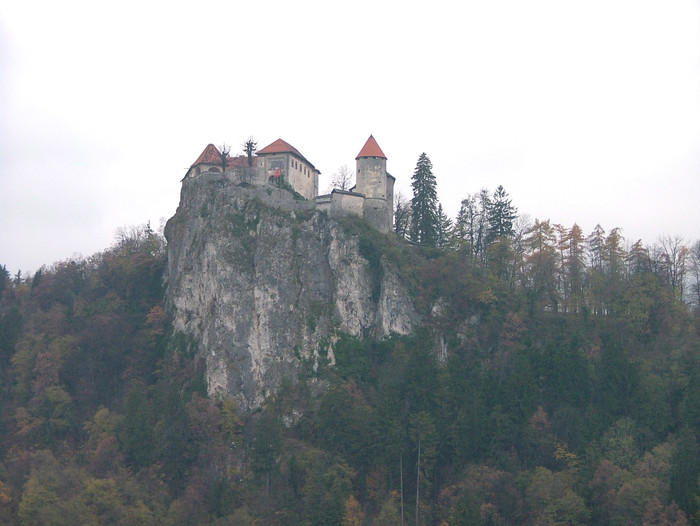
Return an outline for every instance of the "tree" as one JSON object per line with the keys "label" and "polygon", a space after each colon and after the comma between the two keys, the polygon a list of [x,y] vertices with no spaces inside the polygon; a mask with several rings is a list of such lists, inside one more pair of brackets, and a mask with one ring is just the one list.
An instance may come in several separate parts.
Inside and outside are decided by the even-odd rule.
{"label": "tree", "polygon": [[441,204],[438,204],[438,221],[437,244],[438,248],[450,248],[451,242],[452,242],[453,224],[450,218],[445,213]]}
{"label": "tree", "polygon": [[412,216],[411,203],[401,192],[397,192],[394,197],[394,232],[401,238],[408,238],[410,233],[411,217]]}
{"label": "tree", "polygon": [[691,276],[693,281],[690,286],[691,288],[691,303],[693,303],[700,314],[700,240],[697,240],[691,247],[689,252]]}
{"label": "tree", "polygon": [[350,495],[345,502],[345,512],[343,516],[343,526],[360,526],[364,523],[365,515],[360,504],[354,496]]}
{"label": "tree", "polygon": [[491,207],[491,199],[487,189],[482,189],[479,193],[470,195],[462,201],[454,229],[456,243],[463,245],[462,250],[466,253],[469,260],[485,263],[486,259],[486,238],[488,227],[488,221],[489,211]]}
{"label": "tree", "polygon": [[700,471],[700,449],[697,442],[695,433],[688,427],[684,427],[680,432],[677,444],[671,460],[669,495],[688,516],[692,516],[698,511],[698,501],[697,497],[698,487],[698,475]]}
{"label": "tree", "polygon": [[263,413],[256,424],[255,433],[251,447],[251,462],[253,470],[265,478],[266,495],[269,500],[270,497],[270,482],[273,471],[278,468],[278,460],[277,458],[282,447],[282,435],[281,422],[269,407]]}
{"label": "tree", "polygon": [[641,239],[638,239],[629,250],[627,260],[627,265],[628,273],[634,276],[648,273],[651,271],[652,265],[649,251],[642,243]]}
{"label": "tree", "polygon": [[619,300],[622,291],[624,270],[624,264],[627,257],[626,251],[622,245],[624,238],[621,234],[621,229],[616,227],[612,229],[604,240],[603,249],[604,285],[604,293],[603,297],[605,305],[604,307],[606,314],[613,314],[617,313]]}
{"label": "tree", "polygon": [[224,143],[217,149],[219,149],[222,167],[222,171],[226,171],[228,164],[230,152],[232,148]]}
{"label": "tree", "polygon": [[603,266],[605,257],[605,230],[598,223],[592,232],[586,239],[586,244],[589,260],[589,282],[590,305],[594,314],[602,314],[603,310],[604,281],[605,281]]}
{"label": "tree", "polygon": [[439,220],[438,211],[438,203],[435,177],[432,172],[432,163],[426,154],[422,153],[419,157],[412,179],[413,198],[411,202],[412,213],[411,240],[417,243],[429,246],[436,246],[438,239]]}
{"label": "tree", "polygon": [[431,415],[427,411],[422,411],[411,417],[409,434],[417,449],[416,476],[416,506],[415,510],[416,518],[416,524],[418,524],[419,511],[420,507],[420,488],[422,484],[427,489],[433,489],[430,480],[437,458],[437,448],[438,442],[435,425]]}
{"label": "tree", "polygon": [[11,278],[10,273],[5,265],[1,265],[0,268],[0,298],[2,294],[11,282]]}
{"label": "tree", "polygon": [[18,307],[14,305],[2,316],[0,327],[0,364],[4,365],[5,361],[10,359],[14,351],[15,346],[21,334],[23,325],[23,317]]}
{"label": "tree", "polygon": [[557,310],[559,298],[557,294],[555,278],[557,274],[557,264],[555,243],[556,239],[553,228],[549,220],[541,222],[536,219],[533,225],[526,234],[527,236],[524,241],[530,252],[527,261],[528,277],[527,281],[528,295],[531,307],[546,308]]}
{"label": "tree", "polygon": [[598,269],[602,269],[603,264],[604,254],[605,231],[600,224],[597,224],[592,233],[586,238],[587,248],[589,255],[591,268]]}
{"label": "tree", "polygon": [[568,244],[564,262],[564,267],[563,272],[566,277],[566,283],[568,287],[568,293],[569,303],[568,308],[571,312],[578,313],[583,304],[583,295],[586,264],[584,248],[584,239],[582,229],[575,223],[569,231],[566,237],[566,241]]}
{"label": "tree", "polygon": [[654,247],[660,273],[677,298],[682,300],[684,295],[684,280],[686,269],[686,265],[690,252],[685,245],[682,237],[677,236],[673,237],[664,235]]}
{"label": "tree", "polygon": [[248,160],[248,166],[252,168],[253,162],[253,155],[257,149],[257,143],[251,135],[247,141],[243,143],[243,151],[246,155]]}
{"label": "tree", "polygon": [[488,243],[493,242],[502,237],[512,237],[513,233],[513,222],[517,216],[517,210],[513,205],[502,185],[499,185],[497,189],[494,191],[491,206],[488,212],[488,222],[489,226],[487,238]]}
{"label": "tree", "polygon": [[333,174],[331,183],[331,187],[336,190],[349,191],[353,184],[353,172],[348,169],[347,165],[342,165],[344,166],[339,167],[337,172]]}

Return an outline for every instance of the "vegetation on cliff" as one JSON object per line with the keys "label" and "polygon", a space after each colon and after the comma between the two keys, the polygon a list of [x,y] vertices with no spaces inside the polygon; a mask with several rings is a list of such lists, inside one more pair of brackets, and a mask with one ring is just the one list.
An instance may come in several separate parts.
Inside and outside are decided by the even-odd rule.
{"label": "vegetation on cliff", "polygon": [[[256,412],[243,415],[231,400],[207,398],[203,367],[182,335],[174,335],[164,305],[162,276],[166,265],[162,238],[146,228],[125,232],[112,248],[91,258],[58,263],[27,277],[0,272],[0,522],[8,524],[402,524],[516,524],[689,524],[699,522],[700,428],[700,314],[686,303],[694,285],[689,248],[683,283],[668,246],[623,248],[617,228],[607,234],[600,228],[586,240],[575,228],[558,230],[537,220],[526,235],[497,236],[483,245],[471,242],[468,202],[450,240],[443,248],[418,247],[365,230],[360,222],[347,221],[342,224],[360,238],[361,252],[374,276],[388,260],[409,289],[425,324],[417,333],[380,340],[343,336],[334,345],[336,366],[324,365],[288,382]],[[314,396],[320,378],[328,388]]]}

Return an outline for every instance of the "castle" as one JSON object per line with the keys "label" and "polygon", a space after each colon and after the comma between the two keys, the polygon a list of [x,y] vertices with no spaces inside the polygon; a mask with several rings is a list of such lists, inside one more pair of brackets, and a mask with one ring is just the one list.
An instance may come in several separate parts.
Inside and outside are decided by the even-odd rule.
{"label": "castle", "polygon": [[314,202],[317,209],[325,211],[332,217],[340,217],[352,214],[363,217],[378,230],[384,233],[391,232],[393,224],[393,191],[395,178],[386,171],[386,157],[374,138],[371,134],[356,158],[356,185],[348,191],[334,189],[330,194],[318,195],[318,188],[320,171],[294,147],[280,138],[251,156],[244,155],[233,157],[222,154],[213,144],[209,144],[188,170],[183,182],[209,172],[225,173],[232,181],[256,185],[273,184],[280,181],[289,185],[293,190],[306,199]]}

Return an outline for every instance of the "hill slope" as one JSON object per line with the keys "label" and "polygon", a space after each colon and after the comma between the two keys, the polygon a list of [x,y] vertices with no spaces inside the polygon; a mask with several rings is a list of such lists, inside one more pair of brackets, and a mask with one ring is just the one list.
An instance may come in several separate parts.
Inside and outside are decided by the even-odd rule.
{"label": "hill slope", "polygon": [[0,521],[4,524],[400,524],[401,520],[423,524],[687,524],[697,522],[700,466],[700,327],[660,268],[636,253],[618,265],[585,268],[585,285],[567,298],[557,296],[559,274],[544,252],[530,252],[524,264],[514,265],[517,253],[501,241],[489,247],[489,261],[471,259],[461,248],[438,250],[412,246],[351,220],[334,223],[277,189],[226,188],[214,179],[188,196],[166,228],[170,246],[147,228],[125,233],[115,246],[88,259],[57,263],[27,279],[0,273]]}

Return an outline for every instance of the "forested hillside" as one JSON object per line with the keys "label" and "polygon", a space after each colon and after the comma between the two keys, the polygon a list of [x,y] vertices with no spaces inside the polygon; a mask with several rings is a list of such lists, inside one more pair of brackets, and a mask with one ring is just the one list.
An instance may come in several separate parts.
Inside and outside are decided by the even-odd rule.
{"label": "forested hillside", "polygon": [[653,246],[626,245],[618,228],[584,235],[578,227],[565,228],[541,221],[488,236],[478,225],[487,222],[475,196],[466,200],[455,226],[444,221],[435,233],[436,247],[414,246],[395,235],[383,236],[352,220],[342,224],[361,238],[364,256],[376,273],[387,263],[397,269],[425,323],[414,335],[375,339],[344,336],[334,345],[336,366],[308,367],[298,379],[291,379],[257,411],[244,413],[229,399],[207,399],[203,368],[185,337],[173,333],[164,301],[165,241],[147,227],[124,232],[112,248],[88,258],[57,263],[30,276],[0,271],[0,523],[6,524],[371,525],[424,524],[475,525],[611,524],[678,525],[700,523],[700,315],[697,305],[700,248],[669,237]]}

